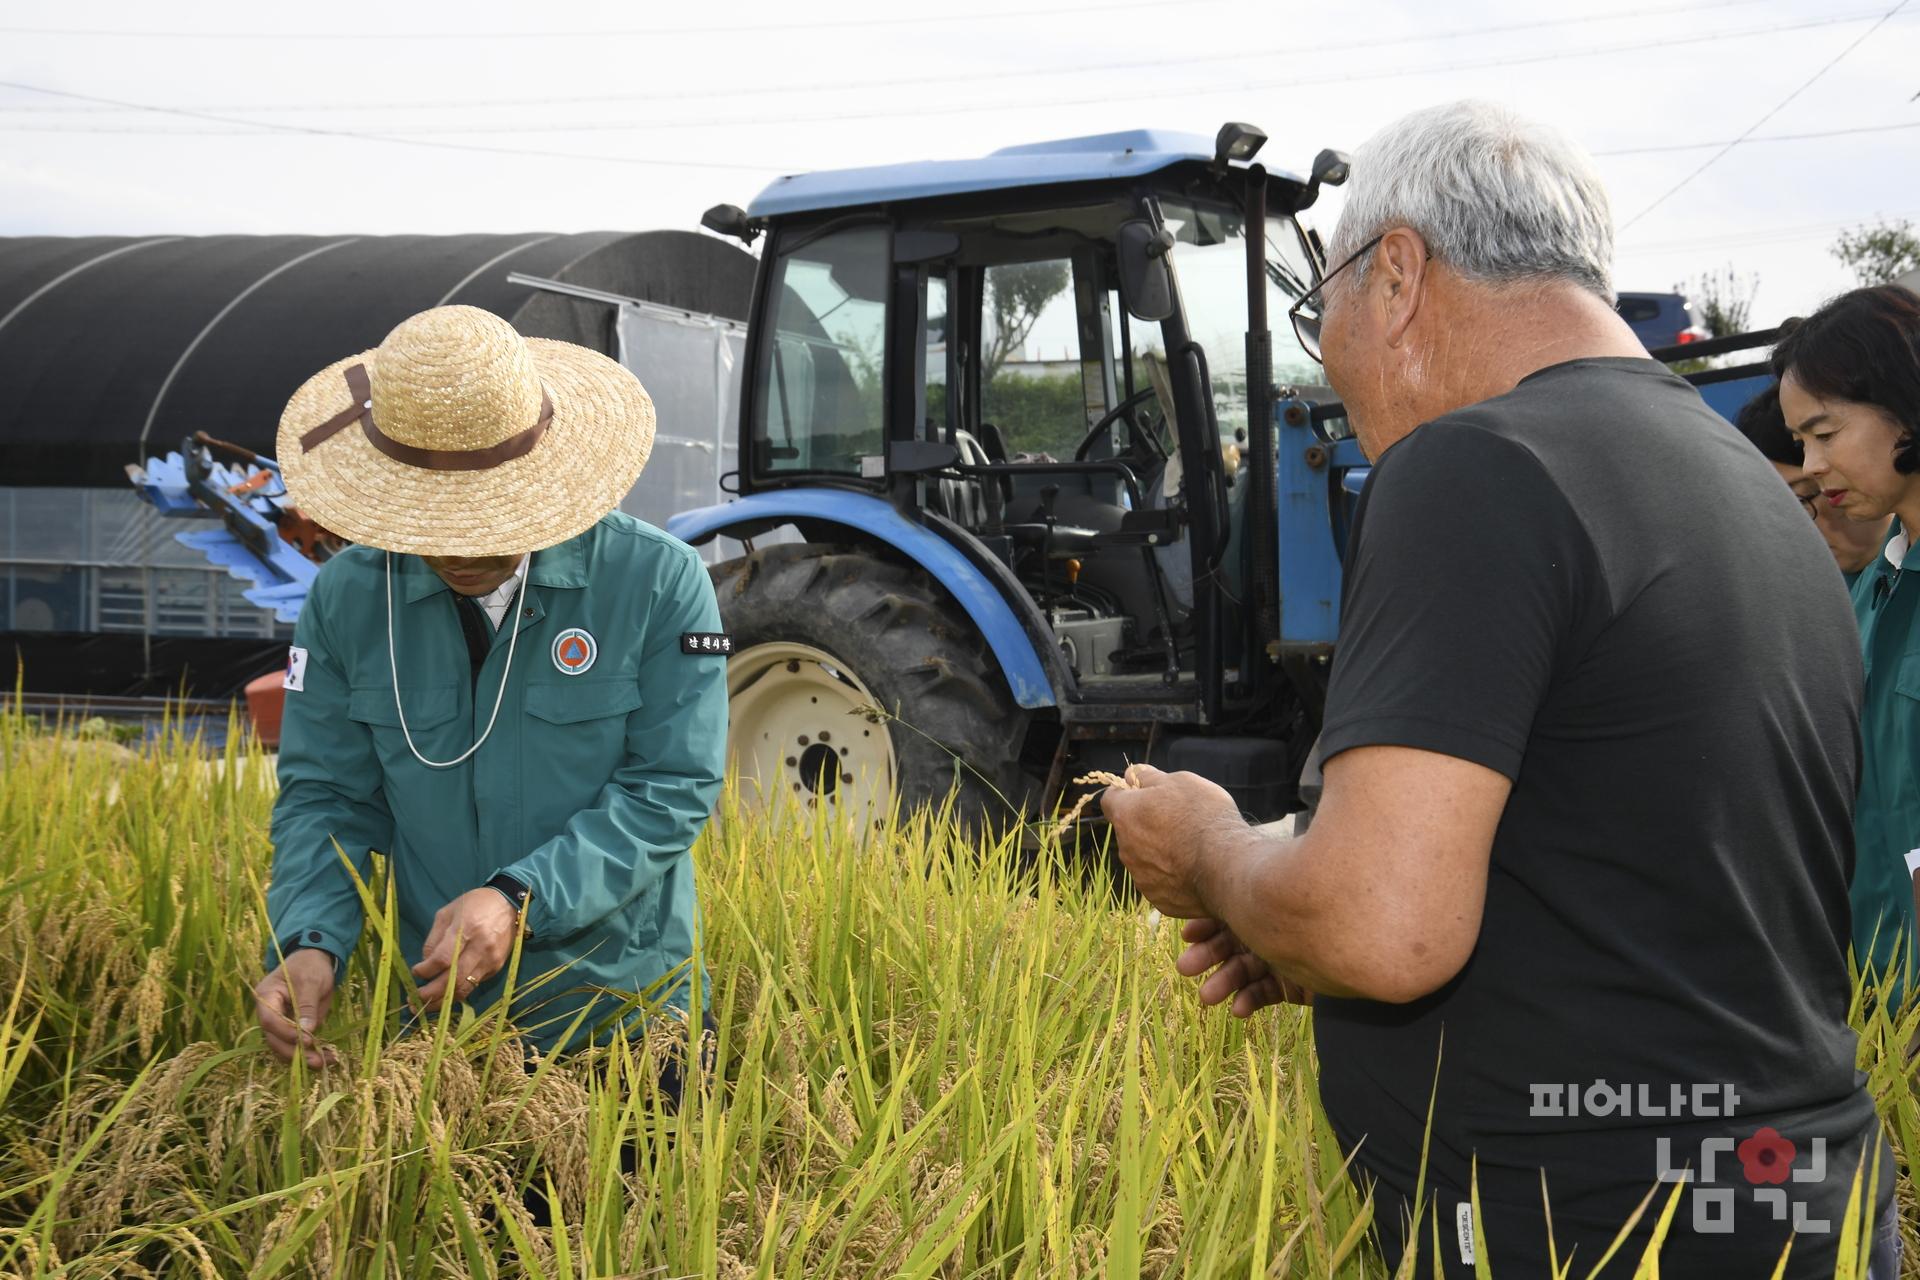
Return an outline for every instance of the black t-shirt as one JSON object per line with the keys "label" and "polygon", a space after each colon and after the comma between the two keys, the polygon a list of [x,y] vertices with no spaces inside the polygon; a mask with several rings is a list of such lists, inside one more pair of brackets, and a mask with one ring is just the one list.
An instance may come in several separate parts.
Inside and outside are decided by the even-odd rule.
{"label": "black t-shirt", "polygon": [[[1382,456],[1361,499],[1353,529],[1322,743],[1325,758],[1365,744],[1415,747],[1482,764],[1514,781],[1492,848],[1482,932],[1464,970],[1438,992],[1406,1006],[1322,997],[1313,1010],[1324,1104],[1344,1145],[1389,1189],[1411,1196],[1433,1098],[1427,1188],[1440,1196],[1444,1262],[1459,1267],[1454,1215],[1476,1165],[1495,1273],[1532,1275],[1546,1245],[1540,1171],[1545,1168],[1559,1256],[1577,1242],[1583,1275],[1663,1171],[1694,1167],[1662,1254],[1668,1275],[1767,1275],[1795,1220],[1830,1222],[1795,1239],[1793,1274],[1828,1275],[1855,1162],[1879,1126],[1855,1063],[1845,958],[1861,668],[1848,599],[1824,543],[1772,468],[1682,380],[1651,360],[1594,357],[1541,369],[1510,393],[1425,424]],[[1704,1181],[1703,1141],[1745,1143],[1766,1125],[1794,1144],[1798,1180],[1765,1181],[1785,1149],[1768,1138],[1714,1153],[1713,1179]],[[1825,1176],[1811,1179],[1815,1138],[1825,1139]],[[1730,1211],[1734,1234],[1694,1230]],[[1881,1170],[1883,1216],[1894,1172]]]}

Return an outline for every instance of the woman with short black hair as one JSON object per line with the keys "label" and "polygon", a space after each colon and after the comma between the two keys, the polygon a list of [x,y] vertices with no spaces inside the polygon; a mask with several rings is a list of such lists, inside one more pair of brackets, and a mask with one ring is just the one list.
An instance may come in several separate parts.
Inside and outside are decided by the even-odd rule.
{"label": "woman with short black hair", "polygon": [[1866,681],[1860,728],[1864,752],[1855,821],[1856,859],[1851,893],[1855,959],[1877,984],[1883,1002],[1896,1009],[1914,988],[1916,920],[1920,913],[1920,711],[1920,580],[1903,582],[1905,569],[1920,566],[1913,535],[1920,530],[1920,296],[1898,286],[1880,286],[1842,294],[1785,334],[1772,355],[1787,428],[1802,443],[1804,471],[1820,483],[1820,502],[1854,519],[1898,517],[1883,552],[1852,584],[1852,599],[1861,634]]}
{"label": "woman with short black hair", "polygon": [[1787,428],[1780,406],[1778,384],[1766,388],[1741,408],[1735,419],[1735,428],[1767,458],[1812,519],[1827,544],[1849,588],[1862,573],[1879,560],[1893,519],[1890,515],[1857,521],[1826,502],[1819,481],[1805,473],[1800,442]]}

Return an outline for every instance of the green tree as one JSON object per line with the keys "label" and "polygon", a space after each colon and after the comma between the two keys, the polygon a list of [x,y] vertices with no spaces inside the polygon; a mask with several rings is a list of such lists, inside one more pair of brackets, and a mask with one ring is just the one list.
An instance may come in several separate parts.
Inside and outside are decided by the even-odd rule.
{"label": "green tree", "polygon": [[1902,219],[1861,226],[1842,232],[1831,249],[1831,254],[1852,271],[1862,286],[1873,286],[1890,283],[1906,273],[1920,268],[1920,239],[1910,221]]}
{"label": "green tree", "polygon": [[990,322],[981,366],[983,382],[992,382],[1006,360],[1023,346],[1044,308],[1068,286],[1068,264],[1062,260],[999,265],[987,271],[987,291]]}
{"label": "green tree", "polygon": [[1748,331],[1759,284],[1758,274],[1737,272],[1729,262],[1724,268],[1703,273],[1686,290],[1676,286],[1676,291],[1684,292],[1695,305],[1702,324],[1713,338],[1729,337]]}

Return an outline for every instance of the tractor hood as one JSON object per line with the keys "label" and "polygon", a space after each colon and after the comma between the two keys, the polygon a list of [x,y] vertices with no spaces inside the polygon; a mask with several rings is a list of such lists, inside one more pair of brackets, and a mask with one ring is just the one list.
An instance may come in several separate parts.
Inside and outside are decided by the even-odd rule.
{"label": "tractor hood", "polygon": [[[1213,140],[1197,134],[1156,130],[1134,130],[1003,148],[981,159],[925,161],[794,175],[776,180],[757,197],[746,212],[757,219],[809,212],[1010,188],[1131,178],[1150,174],[1185,161],[1211,162],[1214,152]],[[1303,181],[1290,173],[1268,170],[1276,177],[1297,183]]]}

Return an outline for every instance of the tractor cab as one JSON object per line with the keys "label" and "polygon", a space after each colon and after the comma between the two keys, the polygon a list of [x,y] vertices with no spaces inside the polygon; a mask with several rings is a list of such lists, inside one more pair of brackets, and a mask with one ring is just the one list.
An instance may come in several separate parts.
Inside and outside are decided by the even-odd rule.
{"label": "tractor cab", "polygon": [[[1307,709],[1291,691],[1272,634],[1275,520],[1276,384],[1330,399],[1284,316],[1320,274],[1318,241],[1297,219],[1324,183],[1344,179],[1344,157],[1328,151],[1305,179],[1249,163],[1265,136],[1231,124],[1215,139],[1145,131],[1010,148],[979,161],[927,163],[798,176],[778,181],[744,212],[726,205],[707,214],[708,227],[763,246],[743,379],[738,502],[680,516],[668,528],[694,541],[720,533],[743,540],[749,554],[715,570],[734,641],[736,765],[763,783],[817,800],[855,786],[849,769],[799,766],[820,735],[795,730],[786,712],[838,682],[844,703],[876,706],[906,726],[864,765],[916,800],[985,776],[1021,810],[1056,799],[1071,772],[1167,754],[1182,737],[1216,737],[1235,722],[1260,728],[1237,747],[1189,748],[1187,768],[1207,755],[1272,817],[1290,808]],[[860,636],[862,592],[837,601],[821,587],[860,575],[876,579],[907,569],[920,584],[916,625],[959,643],[936,663],[961,670],[984,723],[954,732],[947,710],[907,696],[877,636]],[[753,599],[770,586],[753,556],[806,581],[822,620],[809,625]],[[797,528],[807,548],[753,547],[753,539],[782,523]],[[962,766],[909,767],[923,739],[935,742]]]}

